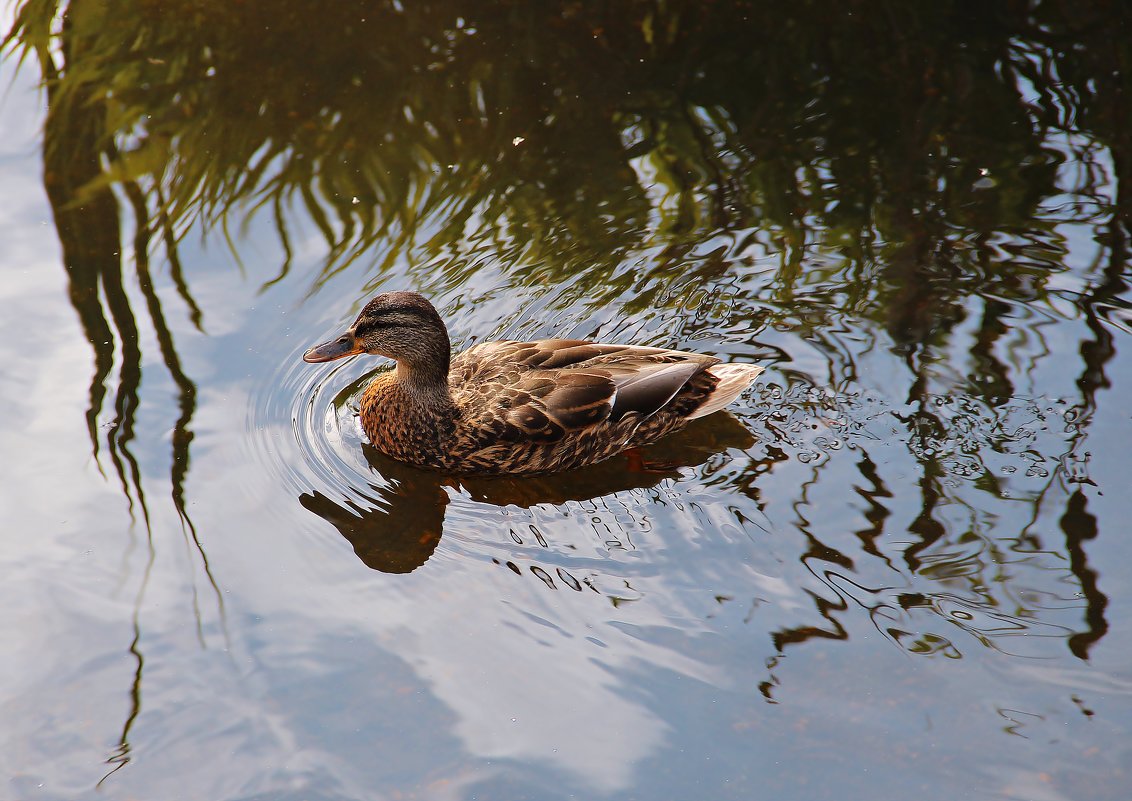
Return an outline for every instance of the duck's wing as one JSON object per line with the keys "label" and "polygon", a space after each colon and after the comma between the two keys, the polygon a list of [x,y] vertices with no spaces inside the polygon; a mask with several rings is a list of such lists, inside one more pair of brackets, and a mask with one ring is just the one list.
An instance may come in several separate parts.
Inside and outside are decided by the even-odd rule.
{"label": "duck's wing", "polygon": [[472,427],[497,440],[554,442],[569,432],[619,421],[629,415],[642,422],[669,403],[696,376],[720,361],[714,357],[656,348],[604,344],[573,340],[545,340],[533,342],[493,342],[478,346],[459,356],[453,363],[452,383]]}

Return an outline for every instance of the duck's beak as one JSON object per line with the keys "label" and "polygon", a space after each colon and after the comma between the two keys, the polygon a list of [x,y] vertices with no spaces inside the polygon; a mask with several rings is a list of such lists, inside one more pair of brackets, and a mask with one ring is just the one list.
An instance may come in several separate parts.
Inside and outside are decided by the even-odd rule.
{"label": "duck's beak", "polygon": [[308,350],[303,357],[304,361],[310,363],[321,363],[335,360],[358,354],[363,352],[363,347],[350,330],[335,339],[315,346]]}

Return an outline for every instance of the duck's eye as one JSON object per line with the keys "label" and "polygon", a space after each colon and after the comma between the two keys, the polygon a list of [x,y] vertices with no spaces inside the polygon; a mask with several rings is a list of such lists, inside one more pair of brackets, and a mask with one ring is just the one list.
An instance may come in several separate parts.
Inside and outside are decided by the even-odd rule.
{"label": "duck's eye", "polygon": [[398,326],[398,321],[385,318],[379,318],[367,321],[364,326],[367,331],[374,331]]}

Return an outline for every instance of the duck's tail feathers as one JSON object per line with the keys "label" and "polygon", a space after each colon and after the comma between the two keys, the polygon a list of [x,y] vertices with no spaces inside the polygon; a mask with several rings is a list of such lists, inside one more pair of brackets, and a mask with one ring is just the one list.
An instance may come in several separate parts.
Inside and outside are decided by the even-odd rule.
{"label": "duck's tail feathers", "polygon": [[701,406],[688,416],[688,420],[702,417],[724,408],[737,398],[755,379],[765,368],[761,366],[737,363],[725,363],[711,366],[708,371],[719,379],[719,383]]}

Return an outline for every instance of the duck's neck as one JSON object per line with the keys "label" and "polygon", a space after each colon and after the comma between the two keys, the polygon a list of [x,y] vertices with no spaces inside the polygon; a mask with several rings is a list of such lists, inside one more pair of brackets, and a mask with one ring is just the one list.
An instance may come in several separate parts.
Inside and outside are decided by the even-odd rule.
{"label": "duck's neck", "polygon": [[395,381],[407,390],[433,401],[451,400],[448,387],[448,377],[451,361],[451,345],[446,330],[440,324],[439,327],[422,330],[417,338],[401,352],[389,355],[395,358],[396,364]]}
{"label": "duck's neck", "polygon": [[394,372],[393,379],[394,384],[409,401],[421,407],[423,411],[443,414],[453,409],[454,405],[449,388],[447,362],[443,365],[418,366],[399,360]]}
{"label": "duck's neck", "polygon": [[434,374],[422,373],[399,363],[395,371],[377,377],[362,395],[360,410],[362,426],[373,445],[385,454],[398,460],[426,467],[443,468],[451,448],[451,444],[460,414],[450,394],[446,376],[442,380]]}

